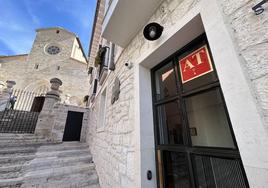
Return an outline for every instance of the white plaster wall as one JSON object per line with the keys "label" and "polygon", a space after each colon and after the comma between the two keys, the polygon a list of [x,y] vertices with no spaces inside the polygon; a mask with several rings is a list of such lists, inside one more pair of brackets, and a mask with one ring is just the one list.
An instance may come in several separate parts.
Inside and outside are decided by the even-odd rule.
{"label": "white plaster wall", "polygon": [[72,50],[71,57],[81,62],[86,63],[86,61],[81,48],[80,47],[80,46],[76,38],[75,37]]}

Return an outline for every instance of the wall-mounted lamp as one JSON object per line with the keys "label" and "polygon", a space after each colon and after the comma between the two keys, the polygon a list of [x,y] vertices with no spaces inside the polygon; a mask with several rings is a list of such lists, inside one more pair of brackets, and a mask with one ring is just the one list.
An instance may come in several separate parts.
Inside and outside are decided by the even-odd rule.
{"label": "wall-mounted lamp", "polygon": [[146,39],[152,41],[157,40],[162,34],[164,27],[157,23],[153,22],[145,26],[144,31],[143,29],[143,34]]}
{"label": "wall-mounted lamp", "polygon": [[262,12],[263,14],[264,8],[263,9],[262,5],[268,2],[268,0],[264,0],[262,1],[253,7],[252,9],[255,13],[257,15],[261,14]]}

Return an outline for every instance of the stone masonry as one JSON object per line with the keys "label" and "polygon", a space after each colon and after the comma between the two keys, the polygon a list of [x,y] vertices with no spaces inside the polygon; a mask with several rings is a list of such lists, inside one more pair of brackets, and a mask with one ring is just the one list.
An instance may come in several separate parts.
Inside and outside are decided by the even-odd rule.
{"label": "stone masonry", "polygon": [[79,142],[51,143],[41,136],[37,136],[32,134],[1,134],[0,141],[0,188],[31,188],[29,187],[41,188],[100,188],[98,181],[98,176],[87,144]]}
{"label": "stone masonry", "polygon": [[[133,39],[128,46],[124,49],[116,63],[116,67],[115,71],[109,73],[106,79],[98,91],[90,111],[89,123],[87,130],[87,142],[89,143],[92,153],[95,158],[96,168],[99,175],[102,188],[121,188],[130,187],[137,188],[136,179],[139,168],[136,146],[140,143],[136,143],[134,138],[136,134],[140,134],[136,129],[137,125],[134,124],[134,76],[133,71],[136,65],[130,70],[125,67],[124,63],[130,60],[137,60],[141,56],[148,52],[148,49],[156,48],[149,41],[145,40],[141,30]],[[268,56],[267,51],[268,48],[267,43],[268,37],[267,26],[267,9],[262,15],[256,16],[251,8],[260,1],[254,0],[240,0],[236,1],[226,0],[217,0],[218,4],[221,8],[227,26],[235,44],[241,59],[241,65],[248,80],[248,84],[255,98],[260,113],[268,129],[268,91],[267,60]],[[195,8],[202,0],[165,0],[154,13],[148,22],[156,21],[166,28],[172,27],[179,20],[190,10]],[[100,113],[100,98],[101,92],[106,88],[107,95],[106,102],[105,126],[100,127],[98,123],[98,117]],[[119,99],[112,106],[111,101],[112,89],[115,77],[118,77],[121,83]]]}
{"label": "stone masonry", "polygon": [[[133,97],[133,77],[133,69],[129,70],[122,63],[118,63],[115,72],[109,76],[105,85],[107,96],[105,123],[104,127],[98,127],[98,114],[103,112],[98,111],[100,101],[97,95],[94,107],[91,108],[90,113],[87,140],[92,151],[97,152],[92,155],[96,155],[95,162],[97,164],[97,169],[98,173],[101,178],[101,187],[125,187],[132,184],[135,177],[137,162],[135,162],[135,143],[133,143],[134,139],[131,138],[134,136]],[[119,100],[112,105],[111,102],[112,89],[115,77],[116,74],[121,82]]]}
{"label": "stone masonry", "polygon": [[[83,54],[83,50],[78,38],[75,34],[61,28],[54,28],[38,29],[36,37],[31,50],[29,54],[10,56],[0,56],[0,81],[13,80],[17,83],[14,89],[26,90],[32,92],[37,92],[43,88],[49,88],[49,80],[54,77],[60,78],[64,84],[61,89],[62,95],[62,99],[64,102],[67,95],[70,95],[70,104],[75,105],[81,105],[85,95],[87,95],[89,84],[89,78],[87,72],[87,59]],[[55,55],[51,55],[46,52],[46,48],[51,45],[57,45],[60,49],[60,53]]]}
{"label": "stone masonry", "polygon": [[[256,16],[253,12],[251,8],[260,1],[254,0],[241,0],[237,1],[223,0],[221,3],[224,16],[225,16],[235,43],[237,44],[237,50],[240,56],[241,60],[241,65],[244,67],[245,73],[248,77],[252,92],[256,98],[257,105],[265,123],[268,131],[268,62],[267,64],[268,58],[267,52],[268,46],[268,32],[267,34],[268,26],[268,12],[264,11],[261,15]],[[268,8],[267,3],[264,7]]]}

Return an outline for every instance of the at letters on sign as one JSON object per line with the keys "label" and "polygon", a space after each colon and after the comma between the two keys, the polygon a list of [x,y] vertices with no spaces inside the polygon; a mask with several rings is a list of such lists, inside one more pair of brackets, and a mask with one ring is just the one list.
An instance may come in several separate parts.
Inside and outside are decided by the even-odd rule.
{"label": "at letters on sign", "polygon": [[183,58],[184,59],[179,60],[180,72],[182,80],[182,83],[185,83],[189,81],[199,77],[213,71],[213,69],[210,57],[208,51],[207,47],[206,45],[198,49],[192,53]]}

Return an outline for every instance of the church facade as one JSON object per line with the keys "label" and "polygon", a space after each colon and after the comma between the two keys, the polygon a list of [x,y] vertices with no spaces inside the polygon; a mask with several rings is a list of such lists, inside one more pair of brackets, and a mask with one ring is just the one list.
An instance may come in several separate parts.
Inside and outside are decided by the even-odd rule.
{"label": "church facade", "polygon": [[[98,0],[89,54],[89,58],[92,69],[90,91],[90,112],[87,130],[87,138],[102,188],[132,188],[221,187],[266,187],[268,183],[268,139],[267,102],[268,98],[267,45],[267,10],[256,11],[256,6],[260,1],[198,0],[157,0],[135,1],[113,0]],[[157,40],[151,41],[145,38],[144,28],[152,23],[156,23],[163,27],[162,35]],[[257,9],[260,10],[268,4],[264,4]],[[152,38],[156,33],[151,33]]]}
{"label": "church facade", "polygon": [[75,105],[82,105],[84,98],[84,96],[88,94],[88,90],[89,82],[87,68],[87,59],[84,53],[83,48],[78,37],[74,33],[62,28],[57,27],[53,28],[42,28],[36,30],[36,37],[33,43],[32,48],[29,54],[16,55],[12,56],[0,56],[0,80],[2,84],[8,80],[12,80],[16,82],[15,89],[44,94],[49,90],[50,85],[49,80],[56,77],[62,80],[63,84],[61,90],[62,101],[68,100],[68,103]]}

